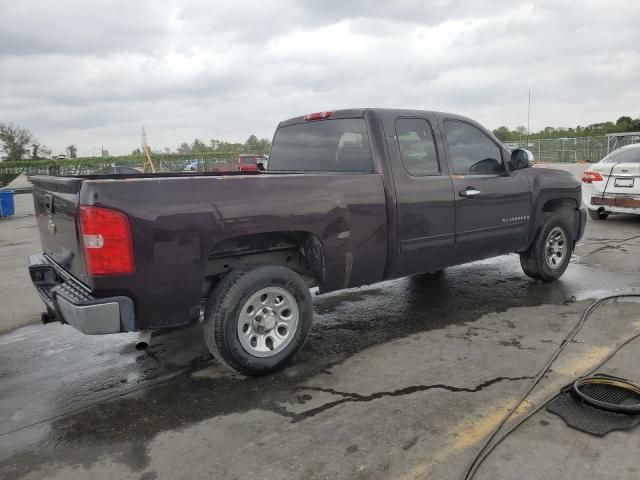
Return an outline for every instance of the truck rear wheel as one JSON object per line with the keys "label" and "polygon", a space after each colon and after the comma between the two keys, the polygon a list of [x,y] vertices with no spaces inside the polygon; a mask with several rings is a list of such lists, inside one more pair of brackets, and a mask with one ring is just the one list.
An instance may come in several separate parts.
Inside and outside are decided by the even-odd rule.
{"label": "truck rear wheel", "polygon": [[312,321],[312,302],[308,287],[300,276],[289,268],[276,265],[256,265],[231,272],[225,276],[210,295],[205,309],[204,332],[206,343],[213,355],[225,366],[245,375],[261,375],[275,370],[286,364],[302,347],[308,335]]}
{"label": "truck rear wheel", "polygon": [[520,254],[520,260],[523,271],[529,277],[546,282],[554,281],[564,273],[569,263],[573,250],[574,236],[570,221],[569,212],[559,211],[543,213],[543,225],[529,250]]}

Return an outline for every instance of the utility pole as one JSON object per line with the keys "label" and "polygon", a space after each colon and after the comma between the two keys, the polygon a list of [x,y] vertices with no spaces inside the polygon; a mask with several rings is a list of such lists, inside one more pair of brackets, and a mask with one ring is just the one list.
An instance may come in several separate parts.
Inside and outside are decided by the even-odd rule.
{"label": "utility pole", "polygon": [[141,144],[142,147],[143,153],[148,145],[147,140],[146,132],[144,126],[142,127]]}
{"label": "utility pole", "polygon": [[527,130],[526,143],[527,147],[526,148],[528,149],[529,142],[530,126],[530,117],[531,97],[531,91],[529,88],[528,95],[528,103],[527,124]]}
{"label": "utility pole", "polygon": [[145,162],[144,168],[145,172],[148,164],[152,173],[156,173],[155,166],[151,157],[151,151],[149,146],[147,142],[147,138],[145,129],[146,128],[142,127],[142,139],[141,137],[142,148],[148,162]]}

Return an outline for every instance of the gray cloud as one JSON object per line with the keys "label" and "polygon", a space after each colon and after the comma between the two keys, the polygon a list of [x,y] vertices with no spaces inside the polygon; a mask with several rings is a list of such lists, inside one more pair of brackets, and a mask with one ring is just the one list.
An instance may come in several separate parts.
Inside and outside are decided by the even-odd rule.
{"label": "gray cloud", "polygon": [[636,87],[640,72],[640,34],[636,26],[640,5],[622,1],[584,1],[578,5],[568,0],[532,2],[453,0],[340,1],[336,0],[208,1],[159,0],[152,2],[22,0],[0,6],[0,119],[28,127],[45,143],[57,150],[76,142],[82,155],[95,154],[102,143],[115,153],[127,153],[138,146],[140,128],[144,125],[154,148],[173,147],[184,140],[219,138],[242,140],[251,133],[269,137],[279,120],[311,111],[354,106],[410,107],[454,111],[474,117],[491,127],[526,124],[526,90],[533,89],[533,126],[586,124],[615,118],[623,114],[640,116],[640,93]]}

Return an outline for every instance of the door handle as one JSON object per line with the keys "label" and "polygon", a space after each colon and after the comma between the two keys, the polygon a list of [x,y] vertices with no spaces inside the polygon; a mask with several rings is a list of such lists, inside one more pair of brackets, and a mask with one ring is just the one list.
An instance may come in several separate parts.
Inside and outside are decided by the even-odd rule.
{"label": "door handle", "polygon": [[468,188],[459,192],[459,196],[467,198],[474,198],[479,195],[482,192],[471,187]]}

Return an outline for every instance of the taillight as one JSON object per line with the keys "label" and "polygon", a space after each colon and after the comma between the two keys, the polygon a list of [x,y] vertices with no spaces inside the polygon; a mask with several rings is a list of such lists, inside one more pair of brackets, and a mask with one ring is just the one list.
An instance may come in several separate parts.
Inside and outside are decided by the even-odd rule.
{"label": "taillight", "polygon": [[80,206],[80,223],[82,239],[88,273],[93,276],[128,274],[134,273],[134,262],[131,232],[128,218],[124,213],[109,209],[90,206]]}
{"label": "taillight", "polygon": [[325,111],[321,112],[318,112],[305,115],[304,120],[307,121],[312,121],[323,120],[331,117],[332,113],[331,111]]}
{"label": "taillight", "polygon": [[603,181],[603,178],[601,174],[597,172],[589,171],[588,170],[583,173],[582,178],[582,182],[585,183],[592,184],[590,183],[596,182]]}

